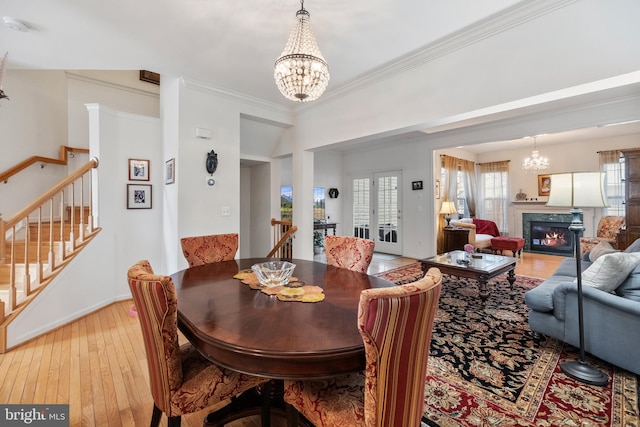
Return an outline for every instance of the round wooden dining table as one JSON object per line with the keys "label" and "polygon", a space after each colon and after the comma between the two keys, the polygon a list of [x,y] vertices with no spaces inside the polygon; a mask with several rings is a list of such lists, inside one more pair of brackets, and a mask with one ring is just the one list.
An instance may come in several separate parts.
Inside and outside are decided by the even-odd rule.
{"label": "round wooden dining table", "polygon": [[297,259],[290,260],[296,265],[293,275],[306,284],[320,286],[325,294],[324,301],[310,303],[278,300],[275,296],[267,295],[233,278],[241,270],[250,269],[253,264],[274,259],[254,258],[214,263],[188,268],[172,275],[178,297],[178,320],[181,331],[200,352],[218,365],[249,374],[280,379],[304,379],[334,376],[364,369],[364,346],[357,328],[357,315],[360,292],[369,288],[394,286],[392,282],[380,278],[317,262]]}
{"label": "round wooden dining table", "polygon": [[[274,380],[324,378],[364,370],[365,366],[364,344],[357,328],[358,305],[361,291],[365,289],[394,286],[392,282],[373,276],[312,261],[297,259],[289,260],[296,265],[293,276],[306,284],[322,287],[325,298],[319,302],[280,301],[277,297],[251,288],[233,276],[257,263],[274,259],[250,258],[207,264],[188,268],[172,275],[178,298],[178,324],[182,333],[206,358],[219,365],[233,370]],[[211,424],[217,424],[210,418]]]}

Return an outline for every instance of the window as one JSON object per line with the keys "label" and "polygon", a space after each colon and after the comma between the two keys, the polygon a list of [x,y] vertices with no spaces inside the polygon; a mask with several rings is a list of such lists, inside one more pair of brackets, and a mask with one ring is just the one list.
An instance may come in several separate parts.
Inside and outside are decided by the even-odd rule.
{"label": "window", "polygon": [[507,231],[508,227],[507,221],[508,191],[508,162],[500,162],[484,163],[480,165],[480,181],[478,211],[479,217],[489,219],[495,222],[501,232]]}
{"label": "window", "polygon": [[625,216],[625,167],[624,158],[618,150],[614,150],[610,152],[600,152],[600,158],[601,170],[606,173],[606,191],[608,207],[604,209],[603,215],[621,216]]}
{"label": "window", "polygon": [[[465,185],[464,172],[458,169],[455,174],[456,183],[454,184],[456,189],[455,192],[455,200],[453,200],[456,206],[459,215],[465,217],[469,216],[468,209],[466,209],[466,196]],[[444,183],[446,182],[448,175],[446,169],[443,167],[441,170],[441,182]],[[445,186],[446,189],[449,186]]]}
{"label": "window", "polygon": [[369,239],[370,220],[369,213],[370,213],[369,206],[370,206],[369,199],[371,186],[370,179],[366,178],[358,178],[352,180],[353,202],[353,209],[352,213],[353,217],[354,232],[354,236],[362,238]]}

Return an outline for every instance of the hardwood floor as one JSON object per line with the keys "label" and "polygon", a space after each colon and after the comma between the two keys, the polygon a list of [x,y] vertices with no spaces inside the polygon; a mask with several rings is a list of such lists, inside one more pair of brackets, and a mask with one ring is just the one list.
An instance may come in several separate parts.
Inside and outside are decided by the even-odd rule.
{"label": "hardwood floor", "polygon": [[[115,303],[27,343],[0,356],[0,402],[14,404],[70,404],[70,426],[149,426],[153,402],[149,390],[145,353],[138,320],[128,315],[131,301],[123,301]],[[547,278],[564,258],[548,255],[527,254],[517,263],[516,274],[542,278]],[[413,263],[413,259],[381,254],[376,254],[368,272],[373,274]],[[207,410],[183,417],[183,427],[200,426]],[[229,424],[230,427],[260,427],[259,417],[251,417]],[[278,427],[285,425],[283,420],[275,419],[272,425]],[[166,417],[162,417],[161,425],[166,427]]]}

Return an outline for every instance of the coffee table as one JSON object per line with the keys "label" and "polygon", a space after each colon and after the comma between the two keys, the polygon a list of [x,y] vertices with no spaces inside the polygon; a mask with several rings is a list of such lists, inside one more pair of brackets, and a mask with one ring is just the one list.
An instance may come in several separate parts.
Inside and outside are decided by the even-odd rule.
{"label": "coffee table", "polygon": [[508,273],[507,280],[511,286],[516,280],[515,269],[517,258],[499,255],[474,253],[467,264],[463,261],[466,257],[464,251],[456,250],[420,260],[423,272],[427,272],[429,268],[434,267],[439,268],[442,273],[459,277],[474,279],[478,281],[480,291],[479,296],[483,301],[488,298],[489,292],[487,285],[488,281],[506,272]]}

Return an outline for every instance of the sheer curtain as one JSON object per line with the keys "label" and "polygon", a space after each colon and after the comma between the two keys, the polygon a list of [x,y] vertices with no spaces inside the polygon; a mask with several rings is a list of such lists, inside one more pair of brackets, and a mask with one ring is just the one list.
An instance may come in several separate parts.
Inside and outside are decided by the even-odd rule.
{"label": "sheer curtain", "polygon": [[476,217],[476,179],[475,166],[474,162],[465,160],[460,160],[460,170],[462,173],[464,181],[465,193],[465,204],[466,212],[469,217]]}
{"label": "sheer curtain", "polygon": [[508,229],[508,191],[509,161],[500,161],[496,162],[483,163],[479,165],[480,181],[480,186],[478,198],[481,201],[478,206],[479,216],[485,219],[489,219],[495,222],[501,233],[505,233]]}
{"label": "sheer curtain", "polygon": [[600,170],[606,173],[606,184],[607,200],[609,207],[604,209],[603,215],[625,216],[625,207],[624,203],[625,197],[625,170],[624,157],[621,156],[620,150],[610,150],[608,151],[602,151],[598,152],[599,156],[599,160]]}
{"label": "sheer curtain", "polygon": [[[442,195],[441,202],[448,201],[456,201],[457,195],[457,175],[460,162],[460,159],[445,155],[441,155],[441,165],[442,169],[441,184],[441,191]],[[443,215],[438,214],[437,247],[437,252],[442,254],[444,246],[444,236],[443,229],[446,224]],[[439,212],[441,204],[437,207]]]}

